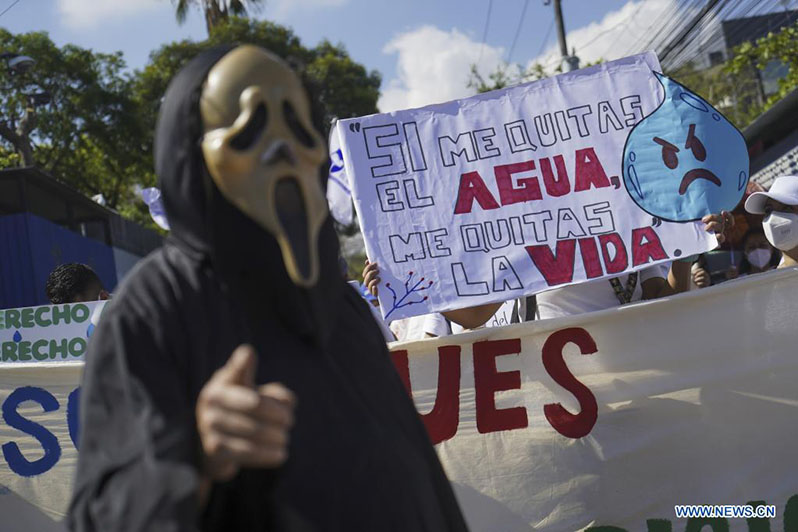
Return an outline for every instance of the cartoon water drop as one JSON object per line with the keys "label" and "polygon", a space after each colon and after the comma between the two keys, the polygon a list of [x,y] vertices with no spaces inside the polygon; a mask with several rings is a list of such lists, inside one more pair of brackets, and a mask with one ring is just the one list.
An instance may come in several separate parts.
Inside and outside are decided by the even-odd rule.
{"label": "cartoon water drop", "polygon": [[18,330],[14,333],[13,337],[13,341],[18,343],[19,342],[22,340],[22,336],[20,332]]}
{"label": "cartoon water drop", "polygon": [[697,221],[707,214],[733,209],[741,200],[748,182],[749,156],[743,136],[732,124],[708,103],[685,87],[664,75],[653,73],[664,89],[664,98],[660,106],[633,127],[626,141],[623,162],[623,176],[627,191],[636,204],[653,216],[662,220],[678,222]]}

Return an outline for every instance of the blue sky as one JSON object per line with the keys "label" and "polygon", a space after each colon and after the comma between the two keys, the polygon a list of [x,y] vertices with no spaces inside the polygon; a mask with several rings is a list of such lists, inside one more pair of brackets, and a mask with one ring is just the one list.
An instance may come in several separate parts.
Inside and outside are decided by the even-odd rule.
{"label": "blue sky", "polygon": [[[466,86],[470,65],[478,61],[480,71],[486,74],[507,59],[525,66],[536,60],[550,65],[556,64],[558,53],[551,6],[545,6],[543,0],[529,0],[512,58],[509,53],[526,0],[493,0],[486,39],[482,42],[488,11],[489,0],[410,0],[389,2],[382,0],[268,0],[254,16],[292,27],[306,45],[312,45],[324,38],[344,45],[355,60],[381,73],[383,78],[382,95],[379,105],[382,111],[411,107],[467,96],[472,92]],[[70,43],[102,52],[121,50],[130,68],[139,68],[146,64],[149,53],[164,43],[182,39],[198,40],[205,37],[204,21],[196,10],[182,26],[175,21],[172,3],[168,0],[19,0],[0,20],[0,25],[15,33],[43,30],[59,45]],[[676,0],[562,0],[569,43],[583,60],[614,59],[636,49],[657,20]],[[0,0],[0,11],[11,5],[14,0]]]}

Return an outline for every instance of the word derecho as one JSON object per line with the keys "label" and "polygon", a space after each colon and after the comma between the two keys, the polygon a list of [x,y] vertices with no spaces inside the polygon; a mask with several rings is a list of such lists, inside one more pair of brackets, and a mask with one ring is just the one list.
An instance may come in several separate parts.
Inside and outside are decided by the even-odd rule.
{"label": "word derecho", "polygon": [[91,309],[86,304],[59,305],[0,310],[0,330],[2,341],[0,345],[0,355],[2,362],[15,362],[44,361],[60,359],[81,359],[86,351],[90,327]]}

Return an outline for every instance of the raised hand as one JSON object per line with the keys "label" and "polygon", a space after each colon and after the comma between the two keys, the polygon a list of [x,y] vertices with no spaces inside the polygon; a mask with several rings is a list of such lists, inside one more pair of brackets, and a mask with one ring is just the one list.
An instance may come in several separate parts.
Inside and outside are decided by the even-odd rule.
{"label": "raised hand", "polygon": [[204,454],[203,472],[206,477],[218,481],[230,480],[243,467],[270,468],[278,467],[286,460],[290,429],[293,424],[294,394],[280,383],[270,383],[259,387],[255,387],[256,354],[251,345],[240,345],[232,354],[228,362],[213,375],[200,392],[196,409],[197,426]]}
{"label": "raised hand", "polygon": [[707,215],[702,218],[702,221],[705,225],[705,230],[708,232],[714,232],[720,245],[726,240],[726,231],[734,226],[734,217],[727,211],[721,211],[721,214],[713,214]]}

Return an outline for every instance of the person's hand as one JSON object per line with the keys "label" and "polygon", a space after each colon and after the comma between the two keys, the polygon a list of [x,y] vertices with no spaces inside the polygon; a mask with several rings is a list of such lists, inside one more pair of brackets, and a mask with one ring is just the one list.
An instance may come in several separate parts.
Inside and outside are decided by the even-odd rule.
{"label": "person's hand", "polygon": [[737,267],[733,265],[731,266],[730,266],[725,275],[727,280],[734,279],[738,277],[739,275],[739,271]]}
{"label": "person's hand", "polygon": [[228,362],[213,375],[200,392],[196,409],[197,426],[204,455],[203,475],[215,481],[225,481],[233,478],[241,467],[272,468],[280,466],[287,458],[287,449],[295,402],[294,394],[280,383],[271,383],[255,388],[256,353],[250,345],[241,345],[233,353]]}
{"label": "person's hand", "polygon": [[702,218],[702,221],[705,225],[705,230],[708,232],[714,232],[716,236],[718,243],[721,244],[726,240],[725,232],[735,226],[734,225],[734,217],[728,211],[721,211],[721,214],[713,214],[707,215]]}
{"label": "person's hand", "polygon": [[711,285],[711,279],[709,274],[707,270],[703,268],[696,263],[692,266],[691,274],[693,283],[699,288],[704,288]]}
{"label": "person's hand", "polygon": [[371,263],[366,259],[363,274],[364,283],[370,294],[377,298],[378,294],[378,286],[381,281],[379,277],[379,268],[377,263]]}

